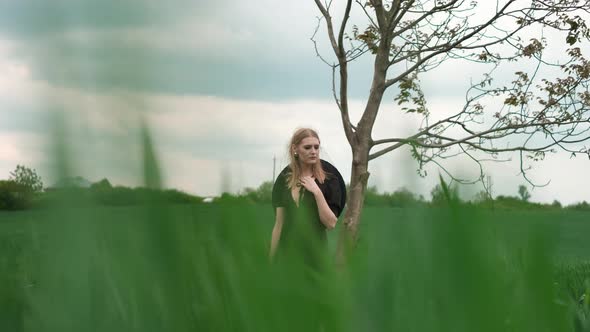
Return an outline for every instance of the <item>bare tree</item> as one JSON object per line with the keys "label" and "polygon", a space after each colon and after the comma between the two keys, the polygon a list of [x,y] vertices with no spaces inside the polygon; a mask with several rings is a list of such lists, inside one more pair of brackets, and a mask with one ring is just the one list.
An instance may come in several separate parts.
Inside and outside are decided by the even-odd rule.
{"label": "bare tree", "polygon": [[[482,163],[488,159],[500,160],[498,155],[514,152],[520,157],[522,174],[526,180],[526,161],[542,159],[546,153],[559,150],[590,155],[583,143],[589,138],[589,121],[590,95],[589,91],[590,63],[585,59],[579,46],[580,42],[590,37],[589,30],[582,16],[589,14],[590,0],[497,0],[491,10],[482,11],[477,1],[451,0],[355,0],[346,0],[341,21],[332,17],[332,0],[314,0],[321,14],[318,20],[318,26],[312,38],[318,57],[332,68],[334,98],[340,112],[343,128],[353,154],[348,204],[339,251],[356,242],[358,226],[369,176],[368,165],[370,161],[404,146],[409,146],[418,164],[418,171],[423,174],[425,165],[435,163],[455,181],[468,181],[448,173],[440,161],[457,156],[465,156],[480,168],[479,182],[485,177]],[[486,67],[486,73],[466,91],[465,104],[450,115],[437,118],[437,110],[430,110],[419,80],[421,74],[434,70],[443,63],[454,60],[469,61]],[[399,111],[414,113],[420,117],[422,124],[415,134],[405,137],[388,137],[373,139],[372,132],[385,92],[393,86]],[[374,59],[371,87],[360,119],[356,125],[350,120],[348,93],[349,87],[348,64],[361,56],[370,56]],[[546,60],[547,39],[543,38],[534,27],[560,34],[560,46],[565,50],[559,64]],[[530,70],[525,66],[506,82],[497,82],[499,67],[522,60],[534,63]],[[322,23],[326,27],[328,38],[336,60],[332,63],[318,51],[316,38]],[[353,9],[366,17],[364,29],[348,26]],[[542,68],[550,68],[557,78],[541,77]]]}

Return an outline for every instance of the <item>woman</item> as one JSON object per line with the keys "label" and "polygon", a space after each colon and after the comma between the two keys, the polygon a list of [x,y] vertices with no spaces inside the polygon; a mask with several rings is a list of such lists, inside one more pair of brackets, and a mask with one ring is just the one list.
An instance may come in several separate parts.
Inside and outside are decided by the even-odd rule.
{"label": "woman", "polygon": [[274,184],[272,196],[272,201],[275,212],[275,223],[272,233],[270,253],[270,259],[274,257],[276,252],[301,255],[306,262],[317,268],[319,254],[325,253],[326,245],[326,230],[333,229],[344,207],[346,198],[345,185],[341,175],[335,167],[326,161],[320,159],[320,142],[318,134],[314,130],[307,128],[295,130],[289,145],[290,164],[281,171]]}

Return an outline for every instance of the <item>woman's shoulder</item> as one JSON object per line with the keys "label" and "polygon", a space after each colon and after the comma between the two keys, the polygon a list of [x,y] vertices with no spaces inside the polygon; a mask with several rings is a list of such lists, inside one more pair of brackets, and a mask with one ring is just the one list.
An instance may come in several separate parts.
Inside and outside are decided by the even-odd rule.
{"label": "woman's shoulder", "polygon": [[274,182],[274,186],[276,186],[279,184],[285,184],[287,180],[288,176],[291,171],[291,169],[289,165],[286,166],[286,167],[282,169],[282,170],[276,178]]}
{"label": "woman's shoulder", "polygon": [[331,184],[333,186],[340,187],[341,190],[345,185],[344,180],[341,174],[335,166],[328,162],[324,160],[321,160],[323,169],[326,174],[326,182]]}
{"label": "woman's shoulder", "polygon": [[321,160],[322,167],[324,171],[325,172],[326,172],[328,176],[328,178],[342,178],[341,174],[340,173],[335,166],[330,163],[329,162],[322,159]]}
{"label": "woman's shoulder", "polygon": [[332,164],[327,161],[323,159],[320,159],[321,164],[322,168],[325,172],[330,172],[335,168]]}
{"label": "woman's shoulder", "polygon": [[277,178],[285,177],[291,172],[291,168],[289,164],[282,169]]}
{"label": "woman's shoulder", "polygon": [[273,205],[275,201],[275,200],[280,201],[287,189],[287,177],[290,170],[290,169],[289,165],[281,171],[274,181],[272,191],[273,201]]}

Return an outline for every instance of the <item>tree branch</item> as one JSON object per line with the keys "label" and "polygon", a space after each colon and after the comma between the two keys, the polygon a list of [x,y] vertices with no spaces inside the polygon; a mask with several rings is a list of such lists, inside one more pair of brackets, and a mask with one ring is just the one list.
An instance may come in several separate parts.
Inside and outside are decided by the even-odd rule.
{"label": "tree branch", "polygon": [[[344,40],[344,36],[347,22],[349,18],[352,5],[352,0],[347,0],[347,3],[342,23],[339,32],[337,41],[334,33],[334,29],[331,17],[328,10],[323,6],[319,0],[315,0],[316,4],[326,21],[328,31],[328,35],[332,45],[333,50],[338,60],[339,65],[340,83],[340,98],[338,102],[342,122],[346,137],[351,144],[354,140],[354,130],[350,120],[348,108],[348,74],[346,53],[343,46]],[[335,77],[334,73],[335,67],[333,66],[333,90],[335,93]]]}
{"label": "tree branch", "polygon": [[400,74],[394,78],[390,79],[386,81],[385,86],[387,88],[396,83],[401,79],[409,74],[413,72],[422,65],[429,60],[434,57],[455,48],[462,43],[476,35],[485,29],[498,19],[504,12],[508,7],[515,0],[511,0],[506,3],[494,16],[484,23],[475,28],[469,33],[455,41],[451,43],[447,43],[440,47],[440,49],[424,57],[419,58],[414,64]]}

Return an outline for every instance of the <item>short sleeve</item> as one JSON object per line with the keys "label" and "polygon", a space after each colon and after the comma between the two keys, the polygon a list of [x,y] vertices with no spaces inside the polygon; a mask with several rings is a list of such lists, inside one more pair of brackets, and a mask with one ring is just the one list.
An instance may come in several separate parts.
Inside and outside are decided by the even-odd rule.
{"label": "short sleeve", "polygon": [[279,175],[275,181],[273,186],[272,195],[272,203],[273,209],[275,212],[277,207],[286,207],[286,198],[285,200],[286,194],[286,173],[284,169]]}

